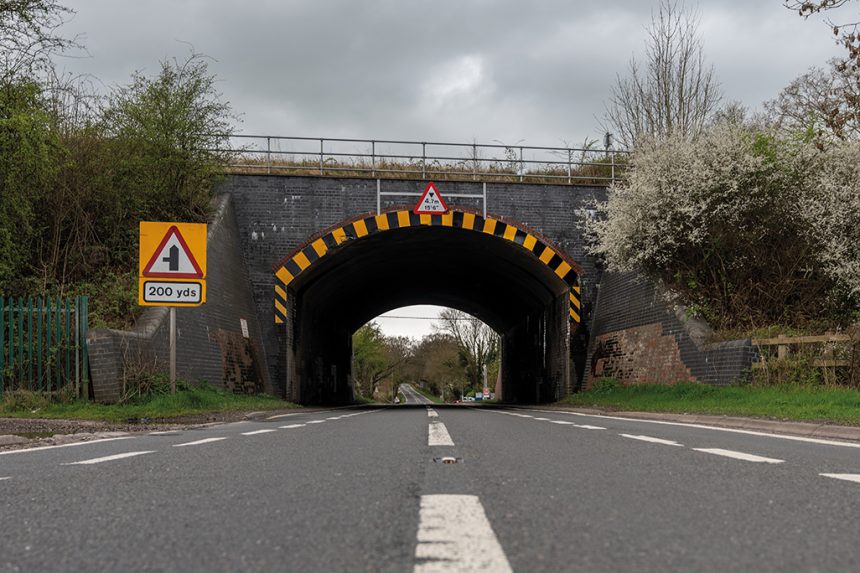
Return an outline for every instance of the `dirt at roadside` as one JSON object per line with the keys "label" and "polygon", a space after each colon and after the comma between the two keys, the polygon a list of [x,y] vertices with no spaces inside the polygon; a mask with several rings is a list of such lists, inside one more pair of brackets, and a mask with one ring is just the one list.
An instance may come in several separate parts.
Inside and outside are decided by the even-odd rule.
{"label": "dirt at roadside", "polygon": [[0,418],[0,451],[14,449],[45,446],[110,437],[116,437],[132,433],[158,431],[178,431],[215,423],[224,423],[255,419],[286,413],[296,413],[294,409],[268,410],[263,412],[234,411],[205,413],[166,419],[130,419],[125,422],[112,422],[85,420],[71,420],[24,418]]}

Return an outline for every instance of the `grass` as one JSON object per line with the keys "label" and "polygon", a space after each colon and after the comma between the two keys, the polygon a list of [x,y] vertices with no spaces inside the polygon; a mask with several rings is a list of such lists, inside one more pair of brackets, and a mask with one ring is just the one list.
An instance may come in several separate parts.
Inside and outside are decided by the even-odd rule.
{"label": "grass", "polygon": [[597,380],[591,390],[572,395],[564,402],[579,406],[595,406],[634,411],[714,414],[759,417],[786,420],[828,422],[853,425],[860,425],[860,392],[849,388],[803,385],[759,386],[735,386],[721,387],[690,383],[667,385],[637,385],[625,386],[614,379]]}
{"label": "grass", "polygon": [[278,398],[267,395],[242,395],[234,394],[206,385],[200,387],[179,389],[175,395],[167,393],[154,394],[123,404],[106,405],[86,401],[54,402],[42,394],[27,392],[8,393],[0,404],[0,416],[8,417],[96,420],[114,422],[125,422],[131,419],[147,418],[151,420],[159,420],[217,412],[264,410],[291,408],[297,406]]}
{"label": "grass", "polygon": [[443,400],[437,396],[429,392],[422,388],[412,384],[412,388],[435,404],[444,404]]}

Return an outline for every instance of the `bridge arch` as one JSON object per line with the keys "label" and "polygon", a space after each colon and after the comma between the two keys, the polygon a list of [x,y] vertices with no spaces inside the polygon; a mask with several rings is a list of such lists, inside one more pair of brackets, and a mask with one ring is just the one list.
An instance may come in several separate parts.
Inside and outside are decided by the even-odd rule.
{"label": "bridge arch", "polygon": [[360,325],[388,310],[413,304],[434,304],[457,308],[480,318],[502,335],[502,398],[507,401],[528,402],[555,400],[569,392],[575,381],[571,340],[581,321],[580,283],[581,266],[561,249],[526,225],[501,217],[456,207],[444,215],[417,215],[406,209],[396,208],[380,213],[354,216],[314,236],[275,265],[275,322],[283,327],[282,356],[286,398],[305,403],[341,403],[353,399],[350,379],[351,335]]}

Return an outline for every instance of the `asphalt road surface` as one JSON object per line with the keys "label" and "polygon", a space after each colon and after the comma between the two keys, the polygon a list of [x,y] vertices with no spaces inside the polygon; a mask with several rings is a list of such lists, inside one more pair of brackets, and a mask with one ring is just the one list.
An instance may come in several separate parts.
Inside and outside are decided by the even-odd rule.
{"label": "asphalt road surface", "polygon": [[383,408],[351,408],[290,414],[273,419],[41,449],[0,452],[0,572],[99,571],[394,571],[403,572],[456,571],[860,571],[860,444],[768,435],[740,431],[521,408],[403,406]]}
{"label": "asphalt road surface", "polygon": [[414,389],[414,387],[408,384],[401,384],[399,387],[399,391],[404,395],[405,399],[404,404],[411,405],[432,405],[433,403],[427,398]]}

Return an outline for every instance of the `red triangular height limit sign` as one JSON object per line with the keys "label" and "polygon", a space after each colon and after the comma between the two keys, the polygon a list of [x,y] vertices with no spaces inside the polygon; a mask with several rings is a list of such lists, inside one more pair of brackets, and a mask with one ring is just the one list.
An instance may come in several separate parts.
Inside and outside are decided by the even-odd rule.
{"label": "red triangular height limit sign", "polygon": [[181,234],[176,226],[171,226],[156,249],[154,254],[147,264],[142,273],[144,277],[169,278],[203,278],[203,274],[196,260]]}
{"label": "red triangular height limit sign", "polygon": [[426,187],[421,197],[412,211],[416,214],[443,214],[448,212],[448,208],[444,200],[433,182],[429,182]]}

